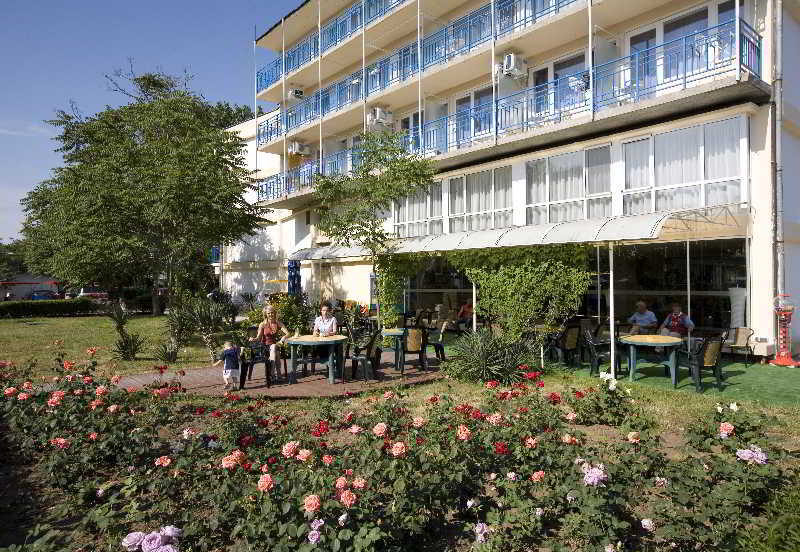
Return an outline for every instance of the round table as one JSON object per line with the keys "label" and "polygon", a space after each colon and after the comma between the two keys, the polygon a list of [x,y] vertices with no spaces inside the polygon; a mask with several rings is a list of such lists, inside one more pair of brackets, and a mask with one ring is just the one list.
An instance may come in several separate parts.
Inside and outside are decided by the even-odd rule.
{"label": "round table", "polygon": [[631,335],[618,338],[619,342],[629,346],[629,379],[633,382],[638,359],[636,350],[640,347],[647,347],[654,348],[659,347],[664,349],[667,355],[667,360],[660,362],[669,370],[673,387],[677,387],[677,370],[676,355],[677,347],[683,343],[683,339],[675,337],[660,335]]}
{"label": "round table", "polygon": [[405,347],[405,340],[406,330],[403,328],[386,328],[382,330],[382,336],[393,338],[394,342],[395,360],[395,369],[401,372],[403,371],[403,367],[405,355],[404,351]]}
{"label": "round table", "polygon": [[296,374],[298,359],[297,347],[303,345],[308,346],[331,345],[328,363],[328,380],[329,384],[333,384],[335,380],[335,370],[338,368],[344,375],[344,343],[348,341],[348,337],[340,335],[325,336],[303,335],[299,336],[293,336],[285,339],[290,349],[290,365],[291,369],[290,380],[291,384],[297,383]]}

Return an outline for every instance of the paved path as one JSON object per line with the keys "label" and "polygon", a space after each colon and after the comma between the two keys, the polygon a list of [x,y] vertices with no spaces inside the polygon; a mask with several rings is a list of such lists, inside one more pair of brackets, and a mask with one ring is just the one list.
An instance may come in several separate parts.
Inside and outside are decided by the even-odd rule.
{"label": "paved path", "polygon": [[[346,373],[349,380],[343,384],[339,378],[333,386],[327,382],[327,368],[323,365],[318,365],[315,375],[302,376],[302,368],[298,366],[298,384],[288,384],[283,377],[267,389],[263,364],[258,364],[254,367],[253,379],[247,382],[245,387],[242,391],[235,390],[237,394],[251,396],[267,396],[273,398],[298,398],[343,396],[348,392],[358,392],[385,387],[390,387],[399,383],[414,384],[438,379],[443,376],[439,368],[439,363],[433,354],[428,355],[428,370],[424,372],[418,364],[418,357],[409,355],[403,377],[393,366],[394,351],[390,350],[383,353],[378,371],[379,380],[364,380],[350,381],[351,363],[347,362]],[[212,395],[223,395],[222,368],[201,367],[186,370],[186,376],[181,378],[182,385],[190,392]],[[119,384],[122,387],[142,387],[155,381],[160,377],[158,373],[143,373],[124,376]],[[175,374],[171,371],[163,375],[164,379],[171,379]]]}

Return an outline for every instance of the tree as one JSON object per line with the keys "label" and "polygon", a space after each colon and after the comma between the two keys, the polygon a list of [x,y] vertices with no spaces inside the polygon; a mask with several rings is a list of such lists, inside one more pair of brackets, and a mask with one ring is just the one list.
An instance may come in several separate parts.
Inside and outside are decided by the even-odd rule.
{"label": "tree", "polygon": [[318,175],[315,180],[315,193],[320,205],[319,210],[320,218],[319,229],[339,245],[363,247],[370,254],[374,272],[378,256],[389,251],[391,242],[396,236],[386,229],[386,217],[394,203],[408,196],[427,193],[432,184],[435,171],[431,161],[416,154],[410,153],[404,145],[401,134],[379,133],[365,133],[357,151],[353,152],[353,168],[349,173],[330,175]]}
{"label": "tree", "polygon": [[22,242],[18,240],[5,244],[0,239],[0,281],[6,281],[10,280],[17,275],[26,272],[26,267],[23,260],[22,249]]}
{"label": "tree", "polygon": [[154,313],[158,312],[157,282],[164,275],[171,295],[179,272],[197,257],[196,252],[223,243],[230,243],[256,232],[265,210],[249,204],[243,195],[254,187],[243,156],[244,141],[221,128],[243,114],[227,104],[219,109],[190,91],[175,78],[155,72],[129,78],[134,91],[125,91],[114,78],[108,77],[131,101],[117,108],[109,107],[93,116],[85,117],[73,108],[72,112],[60,111],[50,123],[61,129],[58,139],[65,166],[54,169],[52,178],[41,183],[22,200],[26,217],[24,227],[26,261],[34,269],[74,284],[97,283],[112,292],[133,281],[152,279]]}

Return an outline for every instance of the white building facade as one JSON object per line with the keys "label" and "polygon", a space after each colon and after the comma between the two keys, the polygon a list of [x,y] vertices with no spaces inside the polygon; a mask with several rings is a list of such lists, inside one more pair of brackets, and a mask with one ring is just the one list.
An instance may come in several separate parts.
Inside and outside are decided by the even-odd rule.
{"label": "white building facade", "polygon": [[[271,26],[255,43],[278,56],[256,73],[256,98],[279,105],[275,111],[233,128],[248,140],[248,161],[258,172],[259,188],[252,198],[273,209],[273,224],[248,243],[223,249],[221,285],[232,292],[284,290],[288,259],[300,259],[303,288],[313,296],[370,302],[371,266],[357,251],[344,251],[315,230],[313,175],[350,170],[361,132],[371,129],[404,133],[408,148],[435,161],[438,181],[429,194],[397,203],[386,225],[398,234],[401,251],[426,251],[585,242],[596,250],[598,275],[585,314],[606,317],[611,299],[607,275],[611,245],[618,256],[614,290],[618,318],[640,297],[663,310],[669,301],[681,301],[700,327],[753,327],[756,353],[769,356],[774,351],[776,327],[772,301],[781,290],[800,300],[800,196],[796,179],[800,171],[800,79],[793,54],[800,51],[800,3],[796,0],[691,1],[629,0],[362,0],[345,7],[337,2],[309,0]],[[408,296],[424,307],[439,301],[421,282],[411,282]]]}

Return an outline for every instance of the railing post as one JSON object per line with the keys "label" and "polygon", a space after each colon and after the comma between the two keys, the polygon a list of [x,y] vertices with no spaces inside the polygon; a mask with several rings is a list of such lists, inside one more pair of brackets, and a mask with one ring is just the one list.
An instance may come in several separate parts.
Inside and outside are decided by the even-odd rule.
{"label": "railing post", "polygon": [[683,57],[683,69],[682,67],[683,75],[683,89],[687,88],[686,87],[687,76],[688,70],[686,50],[687,50],[686,43],[686,36],[682,37]]}

